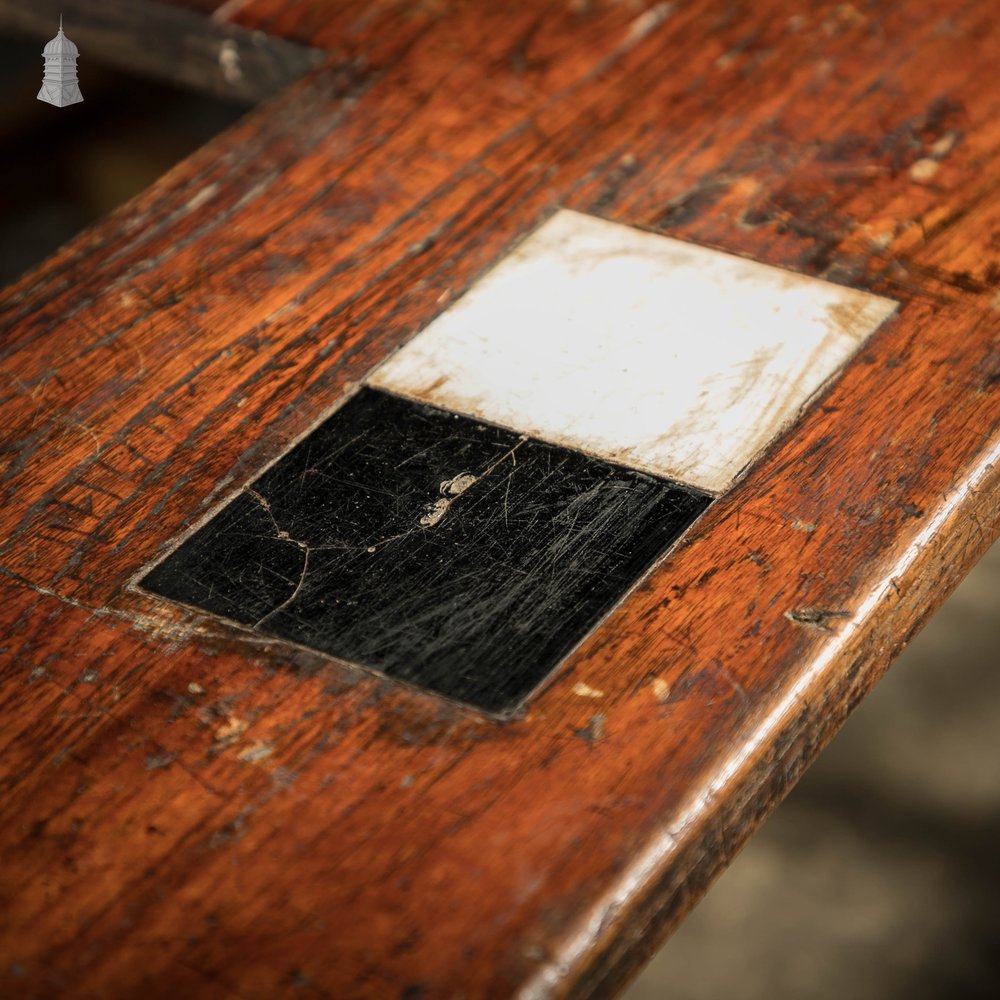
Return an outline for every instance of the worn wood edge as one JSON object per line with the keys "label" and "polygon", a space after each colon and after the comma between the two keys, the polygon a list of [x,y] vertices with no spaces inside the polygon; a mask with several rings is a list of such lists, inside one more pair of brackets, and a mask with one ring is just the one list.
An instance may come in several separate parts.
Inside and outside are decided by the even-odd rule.
{"label": "worn wood edge", "polygon": [[[777,706],[761,719],[738,754],[725,760],[709,781],[693,791],[679,817],[651,843],[614,888],[594,906],[566,947],[518,993],[519,1000],[551,1000],[570,997],[589,1000],[616,997],[656,952],[794,785],[900,654],[1000,535],[1000,428],[996,428],[991,445],[965,479],[959,482],[909,546],[898,554],[862,604],[863,612],[841,633],[817,645],[815,658],[781,694]],[[891,626],[876,627],[888,604],[895,604]]]}
{"label": "worn wood edge", "polygon": [[98,4],[84,0],[36,0],[30,6],[13,0],[0,0],[0,29],[48,40],[54,35],[62,15],[66,33],[80,48],[80,63],[84,74],[90,56],[131,72],[179,84],[220,97],[251,104],[275,94],[326,59],[326,52],[189,10],[149,0],[105,0]]}

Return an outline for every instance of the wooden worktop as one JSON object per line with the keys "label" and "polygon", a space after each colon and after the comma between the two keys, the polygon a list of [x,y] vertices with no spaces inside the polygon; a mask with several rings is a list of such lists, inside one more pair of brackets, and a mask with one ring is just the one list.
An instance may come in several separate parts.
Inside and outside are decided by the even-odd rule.
{"label": "wooden worktop", "polygon": [[[254,0],[225,4],[216,18],[328,51],[330,57],[0,295],[0,667],[0,996],[543,998],[613,996],[696,900],[930,614],[1000,532],[1000,24],[987,0],[891,0],[878,4],[744,2],[383,3]],[[561,205],[897,299],[901,307],[799,420],[576,650],[521,717],[502,722],[287,643],[260,637],[137,591],[129,584],[187,528],[281,453],[390,352],[426,325],[516,241]]]}

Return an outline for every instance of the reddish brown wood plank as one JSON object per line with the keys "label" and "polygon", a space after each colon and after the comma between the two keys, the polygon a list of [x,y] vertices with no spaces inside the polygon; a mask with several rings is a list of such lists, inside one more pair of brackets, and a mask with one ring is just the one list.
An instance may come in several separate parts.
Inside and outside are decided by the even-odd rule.
{"label": "reddish brown wood plank", "polygon": [[[493,11],[425,5],[387,30],[393,7],[376,8],[377,32],[345,8],[335,34],[319,37],[323,5],[242,8],[334,51],[332,63],[239,125],[4,294],[4,568],[5,578],[4,717],[14,721],[5,752],[3,958],[23,973],[17,989],[276,996],[296,986],[329,996],[585,996],[612,993],[777,800],[914,630],[999,531],[996,498],[1000,433],[997,186],[1000,95],[987,85],[998,31],[986,4],[910,2],[866,10],[831,3],[790,19],[782,5],[677,4],[668,17],[610,6]],[[260,641],[125,590],[126,582],[183,528],[286,447],[375,362],[423,324],[558,203],[890,294],[903,308],[806,417],[575,654],[522,720],[499,725],[295,648]],[[599,701],[573,695],[577,680],[606,693]]]}

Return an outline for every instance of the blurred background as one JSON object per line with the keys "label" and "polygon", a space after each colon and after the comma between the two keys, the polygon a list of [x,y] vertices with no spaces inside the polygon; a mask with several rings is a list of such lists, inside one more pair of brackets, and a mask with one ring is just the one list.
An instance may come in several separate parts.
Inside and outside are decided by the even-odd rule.
{"label": "blurred background", "polygon": [[[61,109],[35,99],[42,83],[42,39],[0,34],[0,284],[8,284],[97,219],[138,193],[191,152],[247,112],[246,105],[229,102],[123,72],[82,51],[78,65],[83,102]],[[71,24],[66,23],[66,35],[72,39]]]}
{"label": "blurred background", "polygon": [[[875,1000],[994,997],[1000,992],[1000,546],[993,549],[909,648],[810,771],[626,994],[628,1000],[760,1000],[777,997],[801,1000]],[[41,40],[0,36],[0,282],[6,285],[88,225],[142,189],[245,112],[242,106],[123,73],[82,52],[79,67],[84,103],[59,109],[36,100],[42,72]]]}

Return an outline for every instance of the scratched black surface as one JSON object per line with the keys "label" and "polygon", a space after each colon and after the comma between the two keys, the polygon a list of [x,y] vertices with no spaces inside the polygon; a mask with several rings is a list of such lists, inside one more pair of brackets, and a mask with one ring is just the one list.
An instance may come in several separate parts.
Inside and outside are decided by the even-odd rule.
{"label": "scratched black surface", "polygon": [[510,711],[551,672],[561,658],[710,502],[707,496],[634,471],[447,412],[366,388],[359,392],[144,577],[145,589],[493,712]]}

